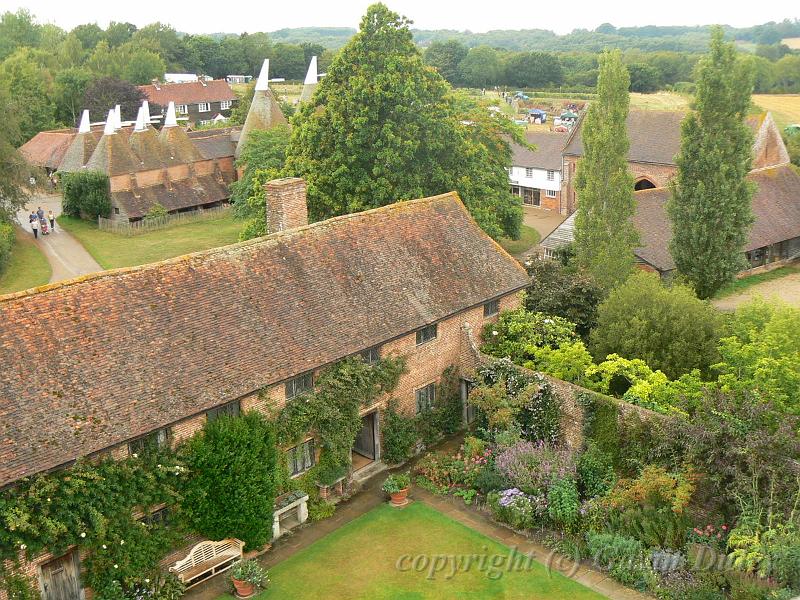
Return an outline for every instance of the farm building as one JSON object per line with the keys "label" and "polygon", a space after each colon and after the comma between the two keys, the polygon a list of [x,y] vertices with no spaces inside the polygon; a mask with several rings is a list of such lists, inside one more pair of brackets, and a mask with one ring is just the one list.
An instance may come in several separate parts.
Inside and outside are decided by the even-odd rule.
{"label": "farm building", "polygon": [[[680,149],[680,125],[685,113],[676,111],[630,110],[627,121],[627,128],[630,145],[628,156],[629,171],[635,176],[635,190],[640,190],[664,187],[676,172],[675,158]],[[754,169],[783,164],[790,161],[778,128],[769,112],[746,119],[754,135]],[[572,214],[577,207],[574,180],[578,161],[583,155],[581,131],[582,118],[571,133],[563,152],[563,214]]]}
{"label": "farm building", "polygon": [[219,116],[228,117],[232,108],[238,103],[238,98],[225,80],[212,80],[208,81],[200,80],[175,83],[155,83],[138,87],[145,94],[149,102],[165,107],[174,102],[177,114],[181,121],[185,118],[190,125],[203,125],[211,123]]}
{"label": "farm building", "polygon": [[[406,368],[392,394],[401,412],[410,416],[429,410],[440,379],[451,365],[466,375],[477,365],[476,334],[502,310],[517,308],[529,279],[524,269],[479,228],[455,193],[409,201],[306,225],[305,182],[296,178],[266,183],[270,223],[281,223],[286,229],[261,238],[143,266],[100,273],[0,298],[0,411],[14,426],[0,428],[0,487],[12,486],[26,476],[64,469],[82,457],[125,459],[147,444],[178,445],[220,415],[255,410],[268,415],[311,387],[322,369],[347,357],[404,357]],[[85,546],[45,549],[27,556],[24,543],[19,551],[19,570],[39,583],[43,600],[80,600],[91,597],[81,581],[81,564],[92,558]],[[381,467],[380,433],[389,397],[387,393],[360,411],[362,428],[351,450],[354,478]],[[288,457],[303,456],[303,461],[287,461],[292,474],[302,475],[317,463],[319,442],[310,431],[295,446],[282,448]],[[60,335],[44,336],[30,324],[44,321]],[[24,377],[32,364],[51,375],[47,379]],[[469,382],[460,380],[462,399]]]}

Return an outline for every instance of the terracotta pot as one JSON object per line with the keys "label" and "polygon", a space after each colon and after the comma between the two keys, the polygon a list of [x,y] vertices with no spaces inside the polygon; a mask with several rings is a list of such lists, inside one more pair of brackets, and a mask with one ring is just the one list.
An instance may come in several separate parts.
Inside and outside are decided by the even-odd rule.
{"label": "terracotta pot", "polygon": [[398,491],[390,494],[391,500],[391,505],[397,507],[405,506],[408,502],[407,497],[409,489],[405,488]]}
{"label": "terracotta pot", "polygon": [[249,598],[255,594],[255,588],[254,584],[243,580],[238,580],[232,577],[232,581],[236,591],[236,596],[239,598]]}

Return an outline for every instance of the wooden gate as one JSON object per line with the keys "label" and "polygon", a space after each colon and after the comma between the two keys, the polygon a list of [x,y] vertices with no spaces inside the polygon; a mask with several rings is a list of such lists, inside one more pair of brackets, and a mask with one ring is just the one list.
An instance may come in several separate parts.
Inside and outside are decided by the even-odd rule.
{"label": "wooden gate", "polygon": [[353,449],[363,456],[375,460],[376,456],[375,451],[375,412],[362,416],[362,427],[355,441]]}
{"label": "wooden gate", "polygon": [[41,567],[42,578],[43,600],[82,600],[83,596],[79,579],[79,560],[76,553],[72,552],[45,564]]}

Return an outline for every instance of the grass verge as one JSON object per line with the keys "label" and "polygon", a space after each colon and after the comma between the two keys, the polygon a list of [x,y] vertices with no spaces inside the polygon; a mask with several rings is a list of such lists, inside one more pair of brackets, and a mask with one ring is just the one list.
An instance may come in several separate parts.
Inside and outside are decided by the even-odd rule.
{"label": "grass verge", "polygon": [[514,256],[518,255],[528,250],[540,241],[540,235],[538,231],[532,227],[523,224],[521,227],[521,235],[519,240],[512,240],[508,238],[503,238],[499,240],[500,245],[510,254]]}
{"label": "grass verge", "polygon": [[43,285],[49,282],[52,271],[48,260],[39,248],[32,235],[15,226],[16,241],[12,249],[12,253],[7,267],[0,277],[0,295],[23,290]]}

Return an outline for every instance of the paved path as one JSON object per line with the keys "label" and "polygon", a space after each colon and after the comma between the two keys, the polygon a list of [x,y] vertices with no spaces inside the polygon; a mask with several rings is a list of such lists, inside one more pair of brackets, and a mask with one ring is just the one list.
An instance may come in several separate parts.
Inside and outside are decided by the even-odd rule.
{"label": "paved path", "polygon": [[[65,231],[56,223],[54,231],[44,237],[40,231],[37,243],[51,265],[52,271],[50,283],[104,270],[74,237]],[[33,195],[27,205],[17,213],[19,223],[27,235],[33,235],[30,225],[28,215],[41,206],[46,215],[49,209],[57,216],[61,214],[61,197],[57,195]]]}
{"label": "paved path", "polygon": [[732,311],[757,296],[761,296],[768,300],[774,298],[796,307],[800,306],[800,273],[791,273],[780,278],[756,284],[740,294],[728,296],[711,302],[713,305],[723,311]]}

